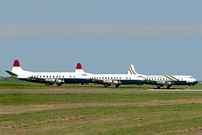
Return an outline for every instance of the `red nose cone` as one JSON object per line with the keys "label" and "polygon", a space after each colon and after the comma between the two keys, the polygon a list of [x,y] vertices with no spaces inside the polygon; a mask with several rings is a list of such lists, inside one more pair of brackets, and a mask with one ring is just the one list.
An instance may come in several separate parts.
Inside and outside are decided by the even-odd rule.
{"label": "red nose cone", "polygon": [[76,69],[82,69],[82,67],[80,63],[77,63],[77,65]]}
{"label": "red nose cone", "polygon": [[20,64],[18,60],[15,60],[13,66],[16,67],[20,67]]}

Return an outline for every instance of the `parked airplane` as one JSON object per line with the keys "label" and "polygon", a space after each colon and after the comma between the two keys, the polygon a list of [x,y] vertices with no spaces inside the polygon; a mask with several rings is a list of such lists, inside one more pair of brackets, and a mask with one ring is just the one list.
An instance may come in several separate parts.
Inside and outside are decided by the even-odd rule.
{"label": "parked airplane", "polygon": [[184,85],[193,86],[199,82],[191,76],[187,75],[146,75],[138,74],[135,70],[134,66],[132,65],[129,66],[128,74],[135,75],[136,75],[145,79],[146,81],[145,85],[146,84],[156,85],[158,89],[159,89],[165,85],[166,85],[168,89],[173,85]]}
{"label": "parked airplane", "polygon": [[121,84],[122,85],[132,84],[143,85],[145,83],[145,79],[141,77],[136,76],[136,75],[120,74],[94,74],[92,77],[92,83],[98,84],[102,84],[106,87],[113,85],[115,85],[116,88],[119,88]]}
{"label": "parked airplane", "polygon": [[113,85],[115,85],[116,88],[120,87],[120,85],[135,84],[137,84],[137,86],[142,85],[145,83],[145,79],[139,76],[132,74],[93,74],[92,77],[92,83],[98,84],[102,84],[106,87]]}
{"label": "parked airplane", "polygon": [[75,72],[36,72],[26,71],[22,69],[18,60],[15,60],[13,66],[12,71],[5,70],[6,72],[12,76],[14,76],[21,80],[27,81],[30,82],[43,83],[47,86],[55,84],[58,86],[61,86],[62,84],[79,83],[86,84],[90,82],[91,82],[91,74],[86,73],[84,72],[80,63],[78,63],[76,68]]}

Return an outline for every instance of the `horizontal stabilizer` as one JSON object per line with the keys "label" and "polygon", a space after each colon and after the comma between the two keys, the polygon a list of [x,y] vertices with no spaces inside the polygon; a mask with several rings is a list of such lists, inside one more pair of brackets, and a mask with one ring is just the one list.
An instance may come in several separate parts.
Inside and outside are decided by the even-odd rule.
{"label": "horizontal stabilizer", "polygon": [[4,71],[6,72],[12,76],[18,76],[18,75],[10,71],[6,70]]}

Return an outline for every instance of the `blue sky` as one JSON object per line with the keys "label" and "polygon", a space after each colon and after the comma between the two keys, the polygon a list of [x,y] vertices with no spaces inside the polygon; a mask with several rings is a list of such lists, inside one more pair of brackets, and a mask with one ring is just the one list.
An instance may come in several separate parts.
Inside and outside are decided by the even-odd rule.
{"label": "blue sky", "polygon": [[0,8],[0,76],[8,76],[5,70],[11,70],[14,60],[18,59],[23,69],[33,71],[74,71],[77,62],[80,62],[86,72],[95,73],[126,73],[130,64],[134,64],[137,72],[144,74],[173,74],[192,75],[197,79],[202,80],[202,48],[201,44],[202,30],[202,19],[201,15],[202,11],[202,1],[198,0],[193,1],[187,0],[171,0],[167,1],[157,0],[150,1],[146,0],[139,1],[135,0],[128,0],[124,1],[114,0],[108,1],[104,0],[100,1],[89,0],[83,1],[79,0],[75,1],[62,0],[58,1],[40,0],[31,1],[27,0],[8,0],[1,1]]}

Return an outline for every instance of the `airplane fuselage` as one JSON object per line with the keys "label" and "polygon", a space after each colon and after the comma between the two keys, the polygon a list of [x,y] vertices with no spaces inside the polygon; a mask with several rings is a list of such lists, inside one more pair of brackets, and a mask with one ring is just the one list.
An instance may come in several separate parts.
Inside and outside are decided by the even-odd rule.
{"label": "airplane fuselage", "polygon": [[93,74],[92,77],[92,81],[93,83],[102,84],[111,84],[109,85],[113,84],[116,85],[117,88],[118,86],[124,84],[122,85],[131,84],[143,85],[145,83],[145,79],[144,78],[133,75],[125,74]]}
{"label": "airplane fuselage", "polygon": [[91,82],[91,77],[87,74],[78,74],[74,72],[30,72],[30,73],[26,75],[22,74],[23,76],[20,75],[19,74],[18,79],[28,81],[30,82],[45,83],[50,85],[54,83],[59,84],[63,84],[80,83],[85,84]]}

